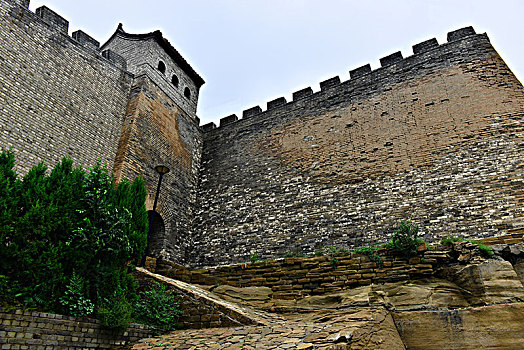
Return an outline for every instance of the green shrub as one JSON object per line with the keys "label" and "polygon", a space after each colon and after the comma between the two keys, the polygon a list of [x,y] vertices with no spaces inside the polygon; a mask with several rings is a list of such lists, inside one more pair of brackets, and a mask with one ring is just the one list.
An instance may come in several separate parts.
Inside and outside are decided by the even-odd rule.
{"label": "green shrub", "polygon": [[101,298],[98,304],[97,317],[100,321],[102,326],[113,329],[124,329],[128,327],[131,322],[133,309],[132,303],[128,300],[127,291],[117,286],[110,297]]}
{"label": "green shrub", "polygon": [[374,246],[368,246],[359,248],[353,250],[354,253],[366,255],[371,261],[377,263],[381,268],[383,265],[383,260],[381,256],[376,253],[378,249],[378,247]]}
{"label": "green shrub", "polygon": [[494,254],[492,248],[479,242],[473,242],[476,243],[478,248],[485,257],[492,257]]}
{"label": "green shrub", "polygon": [[76,317],[80,317],[89,315],[93,313],[94,309],[94,305],[86,296],[85,281],[79,276],[74,271],[69,283],[63,296],[58,300],[63,307],[66,314]]}
{"label": "green shrub", "polygon": [[284,258],[295,257],[305,257],[307,256],[303,253],[297,248],[298,249],[291,250],[293,251],[288,251],[284,254]]}
{"label": "green shrub", "polygon": [[417,250],[419,243],[423,242],[418,237],[418,226],[414,224],[409,221],[401,221],[390,242],[385,246],[391,249],[395,253],[405,258],[409,258],[417,255],[418,251]]}
{"label": "green shrub", "polygon": [[133,318],[136,322],[152,326],[158,329],[165,330],[172,330],[180,327],[177,322],[182,312],[179,307],[179,303],[171,291],[167,290],[163,284],[156,282],[154,286],[149,290],[141,292],[137,303],[135,303],[133,313]]}
{"label": "green shrub", "polygon": [[250,260],[250,262],[255,263],[261,261],[258,255],[259,254],[254,253],[256,254],[251,255]]}
{"label": "green shrub", "polygon": [[443,245],[450,245],[455,242],[461,242],[466,241],[466,239],[462,237],[458,236],[449,236],[444,238],[443,238],[440,243]]}
{"label": "green shrub", "polygon": [[321,246],[317,248],[314,253],[314,256],[323,256],[324,254],[324,248]]}
{"label": "green shrub", "polygon": [[333,269],[335,270],[337,269],[338,259],[336,257],[332,257],[330,260],[330,263]]}
{"label": "green shrub", "polygon": [[329,246],[327,247],[326,247],[328,251],[328,254],[332,256],[338,254],[340,251],[340,249],[334,246]]}
{"label": "green shrub", "polygon": [[446,237],[441,240],[441,244],[446,245],[450,245],[455,242],[469,242],[476,245],[481,252],[483,256],[488,257],[492,257],[494,254],[490,246],[485,245],[480,242],[472,240],[467,239],[463,237],[457,236],[448,236],[450,237]]}
{"label": "green shrub", "polygon": [[116,185],[109,170],[98,162],[93,168],[86,171],[79,167],[75,168],[71,159],[65,158],[49,172],[43,163],[36,165],[20,181],[14,171],[14,154],[10,151],[2,151],[0,155],[0,257],[0,275],[5,276],[10,288],[2,287],[8,294],[4,299],[13,299],[11,303],[22,302],[28,307],[77,315],[91,314],[92,302],[95,311],[103,307],[100,303],[114,295],[118,287],[124,290],[126,300],[135,300],[136,289],[128,272],[128,263],[139,262],[144,251],[147,237],[147,212],[145,208],[146,192],[143,179],[137,178],[132,182],[124,181]]}

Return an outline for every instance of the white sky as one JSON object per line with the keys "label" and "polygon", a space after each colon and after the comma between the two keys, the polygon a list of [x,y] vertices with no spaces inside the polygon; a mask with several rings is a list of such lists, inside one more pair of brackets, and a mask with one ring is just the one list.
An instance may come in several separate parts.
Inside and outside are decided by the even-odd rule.
{"label": "white sky", "polygon": [[241,117],[243,110],[259,104],[265,110],[267,101],[284,95],[289,102],[293,92],[308,86],[318,91],[320,81],[339,75],[342,81],[349,79],[349,70],[367,63],[374,69],[379,67],[379,59],[400,49],[405,57],[412,54],[412,45],[433,37],[441,43],[446,42],[446,32],[472,24],[478,33],[487,32],[494,46],[522,83],[524,76],[524,0],[255,0],[93,0],[83,1],[61,0],[31,0],[30,9],[34,10],[44,4],[70,21],[69,34],[80,28],[102,43],[110,37],[119,22],[123,23],[125,32],[142,33],[160,29],[167,38],[206,81],[201,90],[198,112],[202,124],[212,121],[218,124],[219,119],[233,113]]}

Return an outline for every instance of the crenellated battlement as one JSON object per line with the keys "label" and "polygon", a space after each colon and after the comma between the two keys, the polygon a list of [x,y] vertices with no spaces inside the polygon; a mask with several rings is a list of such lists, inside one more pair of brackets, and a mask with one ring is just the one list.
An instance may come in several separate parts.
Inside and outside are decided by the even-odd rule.
{"label": "crenellated battlement", "polygon": [[85,47],[92,50],[98,50],[100,47],[100,43],[86,33],[81,30],[78,30],[72,33],[73,40],[74,39]]}
{"label": "crenellated battlement", "polygon": [[[448,33],[446,43],[440,45],[435,37],[416,44],[412,46],[413,55],[407,57],[403,57],[402,53],[398,51],[379,59],[380,67],[372,71],[370,63],[349,71],[350,79],[343,81],[337,76],[331,78],[320,82],[320,91],[314,92],[312,88],[308,87],[297,91],[292,94],[292,100],[289,102],[283,97],[267,102],[267,107],[265,111],[258,106],[243,110],[242,119],[233,119],[229,117],[222,118],[219,127],[229,126],[257,116],[258,117],[267,112],[275,112],[280,108],[284,108],[304,99],[314,99],[343,85],[347,89],[348,85],[355,84],[355,85],[371,83],[379,79],[388,79],[388,74],[395,75],[401,74],[401,70],[407,70],[429,59],[433,59],[449,53],[449,45],[460,41],[466,38],[477,35],[473,27],[469,26]],[[208,132],[217,128],[214,123],[209,123],[201,127],[201,131]],[[488,38],[485,34],[481,36]]]}
{"label": "crenellated battlement", "polygon": [[[69,30],[69,21],[48,7],[46,6],[41,6],[35,10],[33,18],[38,19],[42,21],[58,33],[67,36],[71,39],[71,43],[75,44],[90,51],[100,57],[104,58],[109,62],[123,70],[127,70],[127,62],[123,57],[109,50],[100,51],[100,42],[95,39],[85,32],[81,30],[77,30],[72,33],[70,38],[68,34]],[[32,13],[29,9],[30,0],[11,0],[11,2],[18,4],[28,13]]]}
{"label": "crenellated battlement", "polygon": [[37,8],[35,14],[39,17],[45,22],[59,31],[67,35],[68,34],[69,22],[55,12],[50,9],[46,6],[41,7]]}

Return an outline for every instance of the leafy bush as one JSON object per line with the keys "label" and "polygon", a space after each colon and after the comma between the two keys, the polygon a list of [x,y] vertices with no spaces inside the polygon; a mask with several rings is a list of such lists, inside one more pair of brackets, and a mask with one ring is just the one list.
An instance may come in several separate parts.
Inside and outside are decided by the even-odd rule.
{"label": "leafy bush", "polygon": [[340,249],[334,246],[329,246],[327,247],[326,247],[328,251],[328,254],[332,256],[338,254],[340,251]]}
{"label": "leafy bush", "polygon": [[314,252],[314,256],[323,256],[324,254],[324,247],[322,246],[318,247]]}
{"label": "leafy bush", "polygon": [[94,308],[94,304],[89,299],[85,297],[86,294],[84,284],[84,280],[74,272],[72,276],[64,294],[59,300],[64,308],[66,313],[75,317],[80,317],[84,316],[89,315],[93,312]]}
{"label": "leafy bush", "polygon": [[401,256],[407,258],[417,255],[417,250],[419,243],[423,242],[418,237],[418,226],[414,224],[409,221],[401,221],[398,228],[394,233],[392,239],[385,247],[392,249],[392,251]]}
{"label": "leafy bush", "polygon": [[330,263],[333,269],[335,270],[337,269],[338,259],[336,257],[332,257],[330,260]]}
{"label": "leafy bush", "polygon": [[132,303],[128,300],[127,291],[119,287],[115,289],[112,295],[99,301],[99,306],[97,312],[97,317],[100,321],[102,326],[114,329],[125,329],[130,325],[133,308]]}
{"label": "leafy bush", "polygon": [[479,242],[472,242],[478,245],[477,246],[478,248],[485,257],[492,257],[494,254],[492,248]]}
{"label": "leafy bush", "polygon": [[118,288],[124,291],[126,301],[136,298],[136,289],[128,272],[129,263],[138,262],[144,253],[147,237],[147,213],[145,207],[146,190],[142,179],[138,178],[132,182],[124,181],[116,185],[110,172],[98,162],[93,168],[86,171],[79,167],[75,168],[71,159],[65,158],[49,172],[43,163],[36,165],[20,181],[14,171],[14,152],[4,150],[0,155],[0,257],[0,275],[5,276],[10,285],[1,289],[9,294],[5,298],[24,303],[29,307],[75,315],[85,315],[96,311],[103,304],[103,300],[110,299]]}
{"label": "leafy bush", "polygon": [[179,303],[171,291],[167,290],[163,284],[157,282],[150,290],[141,292],[137,303],[134,305],[133,318],[136,322],[146,324],[162,330],[172,330],[178,328],[178,318],[182,313],[179,307]]}
{"label": "leafy bush", "polygon": [[303,253],[297,248],[291,251],[288,251],[284,254],[284,258],[295,257],[305,257],[307,256]]}

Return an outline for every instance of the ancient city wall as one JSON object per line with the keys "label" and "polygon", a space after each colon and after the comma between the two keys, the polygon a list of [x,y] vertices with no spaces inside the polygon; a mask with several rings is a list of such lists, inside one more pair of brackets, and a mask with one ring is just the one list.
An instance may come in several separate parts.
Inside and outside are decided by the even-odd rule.
{"label": "ancient city wall", "polygon": [[410,219],[419,225],[425,240],[449,234],[480,237],[519,232],[523,229],[523,141],[524,89],[493,48],[487,36],[475,34],[472,27],[448,33],[448,43],[439,45],[434,38],[414,46],[414,55],[402,59],[400,52],[380,59],[382,67],[372,72],[369,65],[350,71],[351,79],[343,83],[336,77],[321,83],[321,91],[313,94],[311,88],[295,92],[291,103],[282,98],[269,102],[265,113],[258,106],[245,111],[241,120],[234,115],[221,119],[221,127],[205,126],[201,181],[198,197],[193,256],[195,265],[214,265],[248,260],[253,253],[262,258],[283,256],[288,250],[310,253],[320,246],[352,247],[386,241],[401,219]]}
{"label": "ancient city wall", "polygon": [[20,1],[26,6],[21,6],[15,1],[1,0],[0,6],[0,99],[2,103],[0,115],[0,148],[5,149],[13,148],[16,152],[17,168],[24,174],[35,164],[43,160],[51,167],[66,155],[70,155],[76,163],[91,167],[99,158],[109,166],[113,165],[132,78],[121,66],[112,62],[97,51],[98,43],[80,30],[72,34],[76,39],[68,36],[68,22],[44,6],[34,14],[27,9],[29,1]]}

